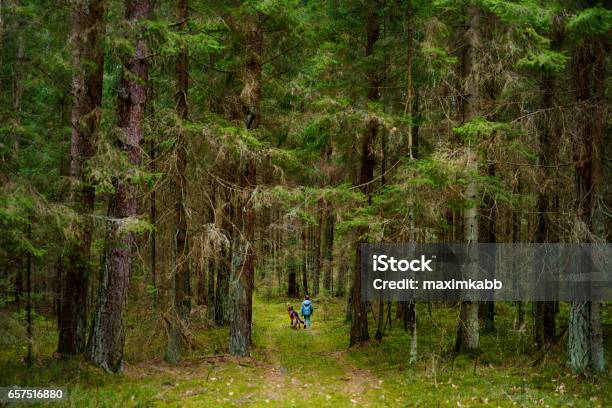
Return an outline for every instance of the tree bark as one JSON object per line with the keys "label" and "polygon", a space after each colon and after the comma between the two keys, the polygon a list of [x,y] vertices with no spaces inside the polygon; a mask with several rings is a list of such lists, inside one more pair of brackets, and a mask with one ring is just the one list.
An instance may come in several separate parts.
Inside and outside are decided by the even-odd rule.
{"label": "tree bark", "polygon": [[[89,343],[89,357],[93,363],[102,367],[109,372],[121,372],[123,367],[123,350],[125,335],[123,324],[123,312],[127,297],[132,264],[132,250],[135,238],[133,232],[123,231],[126,220],[137,215],[137,188],[128,180],[114,179],[115,192],[109,203],[109,216],[97,305]],[[143,135],[144,116],[149,68],[147,43],[141,32],[140,24],[150,16],[150,0],[127,0],[126,5],[126,21],[137,32],[134,47],[135,53],[124,65],[118,100],[119,124],[125,139],[119,142],[131,165],[138,166],[140,159],[140,145]]]}
{"label": "tree bark", "polygon": [[198,278],[197,289],[197,305],[202,306],[207,306],[208,304],[208,270],[207,266],[203,265],[200,265],[196,274]]}
{"label": "tree bark", "polygon": [[[603,178],[603,156],[606,125],[605,104],[606,84],[605,69],[607,50],[604,34],[600,34],[579,44],[574,55],[572,70],[573,82],[577,88],[576,99],[582,119],[578,125],[579,137],[575,151],[575,166],[580,220],[589,232],[588,236],[583,237],[583,241],[604,240],[605,236],[601,223]],[[584,372],[591,369],[597,372],[605,372],[605,364],[601,315],[601,303],[597,301],[576,301],[571,304],[568,345],[569,365],[576,372]]]}
{"label": "tree bark", "polygon": [[297,289],[297,285],[296,272],[292,263],[289,267],[290,269],[288,275],[288,283],[287,296],[290,297],[296,297],[299,295]]}
{"label": "tree bark", "polygon": [[[157,312],[157,250],[156,239],[157,217],[156,191],[154,188],[151,192],[150,203],[150,221],[153,228],[151,232],[150,262],[151,274],[151,283],[153,291],[152,298],[152,310],[154,318],[156,318]],[[152,173],[156,173],[156,167],[155,154],[156,152],[154,140],[150,140],[150,149],[151,169]]]}
{"label": "tree bark", "polygon": [[57,352],[74,355],[85,351],[87,323],[86,307],[87,303],[88,281],[91,273],[90,260],[90,249],[92,236],[95,193],[94,188],[88,181],[85,169],[87,162],[95,153],[98,134],[102,98],[104,57],[103,48],[105,2],[101,0],[75,2],[72,18],[72,38],[74,74],[72,83],[73,103],[71,122],[72,126],[70,175],[73,180],[72,198],[79,217],[75,230],[77,237],[68,243],[68,261],[65,267],[60,311],[58,318],[59,334]]}
{"label": "tree bark", "polygon": [[[490,194],[487,194],[484,201],[483,215],[481,213],[481,224],[482,224],[480,241],[486,243],[497,243],[497,237],[496,229],[497,223],[497,211],[494,199]],[[484,323],[484,330],[490,332],[495,331],[495,301],[485,301],[480,303],[480,308],[479,313]],[[488,264],[485,268],[486,270],[495,271],[495,264],[496,260],[494,257],[486,260]],[[489,177],[495,177],[496,171],[494,163],[489,163],[487,173]]]}
{"label": "tree bark", "polygon": [[[232,261],[232,247],[222,246],[220,253],[220,258],[215,262],[216,268],[215,311],[215,323],[218,325],[228,325],[230,313],[229,311],[229,291],[230,273]],[[235,231],[233,231],[231,221],[234,217],[234,206],[233,199],[230,192],[226,190],[226,203],[223,209],[223,219],[222,223],[223,229],[228,235],[230,246],[235,240]]]}
{"label": "tree bark", "polygon": [[[251,156],[246,159],[245,165],[240,170],[240,186],[250,194],[245,194],[240,197],[240,207],[241,212],[238,216],[242,232],[236,241],[236,247],[234,251],[235,262],[232,262],[232,277],[230,281],[231,305],[230,334],[229,351],[232,355],[249,356],[251,341],[252,305],[252,295],[254,284],[254,243],[255,211],[250,199],[256,183],[256,165],[255,158]],[[262,62],[264,47],[264,38],[262,26],[263,14],[258,14],[246,17],[245,31],[246,39],[246,51],[247,55],[243,79],[245,86],[241,95],[244,117],[244,125],[247,130],[257,129],[261,121],[260,105],[261,101],[262,71]]]}
{"label": "tree bark", "polygon": [[[180,121],[177,134],[176,152],[176,172],[173,183],[173,190],[176,195],[174,205],[175,229],[172,246],[174,250],[173,259],[174,279],[172,296],[174,313],[169,319],[170,325],[168,329],[168,346],[166,354],[167,359],[172,362],[178,362],[181,353],[180,346],[180,321],[187,320],[191,307],[190,266],[188,255],[189,251],[187,237],[187,214],[186,210],[187,190],[186,170],[187,164],[186,137],[183,124],[188,118],[188,105],[187,101],[188,83],[188,54],[186,45],[182,44],[176,59],[176,114]],[[177,27],[180,34],[185,31],[188,17],[188,0],[178,0],[177,16],[179,23]]]}
{"label": "tree bark", "polygon": [[[406,94],[406,98],[404,110],[404,114],[408,113],[410,108],[411,121],[415,120],[412,116],[414,109],[413,90],[414,92],[413,83],[413,71],[414,49],[413,5],[412,0],[408,0],[407,5],[406,32],[407,54],[407,61]],[[415,143],[412,122],[408,127],[408,140],[407,140],[409,156],[410,160],[414,158],[414,152]]]}
{"label": "tree bark", "polygon": [[231,256],[231,250],[225,248],[221,250],[221,260],[216,263],[216,271],[217,279],[216,284],[215,311],[214,320],[217,325],[227,325],[229,321],[229,285]]}
{"label": "tree bark", "polygon": [[324,287],[329,294],[333,294],[333,252],[334,236],[335,216],[330,203],[327,203],[326,218],[325,226],[324,257],[325,262],[324,267]]}
{"label": "tree bark", "polygon": [[[465,85],[462,107],[463,123],[469,122],[479,114],[479,93],[478,76],[474,70],[477,63],[475,54],[480,40],[479,30],[480,20],[480,11],[476,4],[468,4],[467,17],[464,39],[465,44],[462,54],[462,75]],[[471,175],[465,191],[465,197],[468,202],[468,206],[464,211],[463,217],[464,223],[464,240],[469,244],[478,242],[478,187],[474,179],[478,171],[478,160],[475,148],[468,142],[465,153],[467,164],[467,170]],[[471,301],[462,301],[461,304],[455,349],[457,353],[462,350],[471,351],[479,348],[479,333],[478,304]],[[466,277],[477,275],[478,263],[476,249],[470,255],[470,259],[465,269]]]}
{"label": "tree bark", "polygon": [[[537,202],[537,214],[535,238],[537,243],[553,243],[558,241],[556,234],[551,226],[554,222],[558,208],[558,197],[554,185],[557,178],[557,167],[556,169],[558,150],[556,120],[554,112],[544,116],[539,127],[539,142],[540,146],[539,157],[539,163],[542,170],[544,182],[538,193]],[[555,301],[536,301],[534,305],[534,331],[537,348],[541,349],[554,340],[556,334],[555,309]],[[555,80],[553,74],[547,72],[541,80],[542,104],[542,109],[550,111],[554,108]],[[556,49],[559,45],[560,39],[556,39],[552,44]]]}
{"label": "tree bark", "polygon": [[313,238],[314,252],[312,283],[312,295],[316,297],[319,295],[320,281],[322,266],[321,245],[322,247],[322,232],[324,228],[323,205],[322,199],[317,202],[317,220],[318,222],[316,226],[315,235]]}
{"label": "tree bark", "polygon": [[[31,283],[32,271],[32,254],[30,250],[28,250],[26,256],[26,280],[27,300],[26,307],[27,329],[27,352],[26,361],[29,367],[33,364],[33,336],[32,313],[32,287]],[[32,217],[30,216],[28,221],[27,232],[28,241],[32,242]]]}
{"label": "tree bark", "polygon": [[309,294],[308,289],[308,263],[307,259],[308,253],[307,229],[307,225],[303,221],[302,226],[302,261],[301,265],[302,277],[302,285],[304,294]]}
{"label": "tree bark", "polygon": [[[356,232],[358,237],[356,245],[355,265],[353,273],[351,293],[351,327],[349,345],[351,346],[369,340],[369,335],[366,305],[361,296],[361,244],[366,242],[362,236],[368,231],[361,226]],[[359,184],[362,193],[367,196],[369,202],[372,189],[371,182],[373,178],[375,162],[375,155],[374,148],[379,126],[378,119],[372,116],[367,119],[361,146],[361,166]],[[365,58],[370,57],[373,53],[374,46],[380,35],[380,23],[377,15],[378,1],[371,1],[368,5],[366,20],[366,37]],[[377,101],[379,93],[379,79],[375,67],[371,67],[366,73],[369,90],[367,96],[369,101]]]}

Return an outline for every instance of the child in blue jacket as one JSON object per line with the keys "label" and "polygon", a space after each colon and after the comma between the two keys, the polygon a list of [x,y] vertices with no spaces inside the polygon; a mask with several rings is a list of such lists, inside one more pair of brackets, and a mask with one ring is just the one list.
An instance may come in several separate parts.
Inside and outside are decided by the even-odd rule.
{"label": "child in blue jacket", "polygon": [[311,323],[310,319],[312,314],[314,310],[313,305],[308,295],[306,295],[304,300],[301,306],[301,313],[308,328],[310,328]]}

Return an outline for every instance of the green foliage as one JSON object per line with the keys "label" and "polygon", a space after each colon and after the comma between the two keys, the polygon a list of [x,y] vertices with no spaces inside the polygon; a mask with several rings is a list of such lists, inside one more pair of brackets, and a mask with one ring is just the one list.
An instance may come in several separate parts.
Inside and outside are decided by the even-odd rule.
{"label": "green foliage", "polygon": [[567,29],[573,36],[582,38],[602,34],[608,34],[612,27],[612,10],[605,9],[600,7],[594,7],[582,10],[571,18],[570,19],[567,24]]}
{"label": "green foliage", "polygon": [[562,52],[558,52],[550,50],[543,50],[539,52],[535,52],[529,51],[526,56],[520,59],[517,63],[517,67],[528,69],[537,72],[547,73],[549,74],[562,72],[565,68],[566,63],[570,59]]}
{"label": "green foliage", "polygon": [[467,122],[460,126],[453,129],[453,131],[465,141],[476,141],[488,137],[497,132],[498,132],[510,135],[515,131],[510,124],[501,122],[492,122],[482,117],[478,117],[468,122]]}
{"label": "green foliage", "polygon": [[147,220],[135,217],[128,217],[123,219],[122,218],[121,232],[125,234],[130,233],[141,234],[153,231],[156,227]]}
{"label": "green foliage", "polygon": [[528,27],[540,31],[547,31],[550,29],[554,10],[547,4],[548,8],[543,7],[542,2],[535,0],[522,0],[516,1],[494,0],[481,0],[482,4],[485,8],[499,17],[504,22],[510,25]]}

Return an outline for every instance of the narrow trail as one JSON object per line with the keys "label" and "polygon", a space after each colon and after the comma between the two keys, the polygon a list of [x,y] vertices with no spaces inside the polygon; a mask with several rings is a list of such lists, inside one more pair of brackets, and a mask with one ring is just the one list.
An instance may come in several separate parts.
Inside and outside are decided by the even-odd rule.
{"label": "narrow trail", "polygon": [[[271,390],[271,398],[276,401],[284,400],[297,406],[306,405],[316,395],[320,400],[329,402],[333,399],[342,405],[367,405],[364,399],[365,392],[379,388],[379,380],[369,371],[357,368],[348,358],[346,348],[347,328],[340,316],[334,314],[324,306],[314,314],[311,329],[291,329],[287,315],[279,314],[275,303],[274,313],[259,306],[254,309],[255,337],[261,340],[258,344],[270,366],[265,379],[271,385],[266,389]],[[302,403],[286,394],[295,393],[296,389],[309,397]]]}

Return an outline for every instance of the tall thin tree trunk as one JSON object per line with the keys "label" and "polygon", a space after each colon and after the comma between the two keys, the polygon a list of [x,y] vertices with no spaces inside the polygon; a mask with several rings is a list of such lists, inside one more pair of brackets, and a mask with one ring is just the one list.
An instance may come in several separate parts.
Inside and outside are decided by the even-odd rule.
{"label": "tall thin tree trunk", "polygon": [[[512,216],[512,243],[517,243],[521,242],[522,218],[522,214],[517,211],[513,211]],[[520,330],[523,328],[525,316],[525,311],[524,302],[520,301],[516,301],[517,311],[517,315],[516,328]],[[521,181],[518,179],[516,187],[513,192],[516,194],[520,195],[522,191]],[[513,273],[518,263],[517,261],[513,266]]]}
{"label": "tall thin tree trunk", "polygon": [[4,0],[0,0],[0,67],[2,67],[4,61],[3,57],[4,49],[4,40],[5,24],[4,9],[5,5]]}
{"label": "tall thin tree trunk", "polygon": [[[166,358],[172,362],[177,362],[181,355],[180,339],[181,335],[181,321],[187,320],[191,306],[190,265],[188,257],[189,251],[187,237],[187,213],[186,209],[187,193],[187,183],[186,179],[187,157],[184,123],[188,118],[188,104],[187,100],[188,84],[188,54],[186,45],[182,44],[176,59],[176,112],[180,122],[177,134],[176,153],[176,173],[174,177],[174,191],[176,195],[174,205],[175,231],[172,238],[173,258],[173,267],[174,281],[172,287],[174,292],[171,296],[175,313],[169,318],[168,339]],[[178,0],[177,18],[179,22],[177,27],[180,34],[185,31],[188,17],[188,0]]]}
{"label": "tall thin tree trunk", "polygon": [[296,274],[295,267],[293,263],[292,262],[289,266],[288,279],[288,283],[287,296],[290,297],[297,297],[298,295]]}
{"label": "tall thin tree trunk", "polygon": [[[109,203],[109,218],[101,274],[98,299],[89,344],[89,356],[92,362],[111,372],[121,372],[123,367],[123,351],[125,336],[123,324],[123,311],[126,303],[132,265],[132,252],[135,238],[133,232],[123,231],[126,219],[137,216],[138,203],[136,186],[126,180],[114,179],[115,192]],[[137,33],[134,49],[134,55],[124,64],[118,100],[119,126],[124,134],[120,144],[126,155],[131,166],[138,166],[140,161],[140,145],[143,135],[144,117],[149,69],[147,44],[142,32],[142,22],[150,16],[150,0],[126,0],[126,21]]]}
{"label": "tall thin tree trunk", "polygon": [[[366,304],[362,299],[361,288],[361,244],[367,242],[361,237],[368,231],[361,227],[356,230],[357,236],[356,250],[351,292],[351,328],[349,346],[369,340],[369,335]],[[359,184],[362,193],[367,196],[369,201],[372,188],[371,183],[374,174],[375,158],[374,147],[379,128],[378,118],[372,116],[367,119],[362,139],[361,154],[361,166]],[[373,54],[374,46],[380,35],[380,23],[377,15],[379,5],[377,1],[373,0],[366,6],[368,7],[365,26],[367,39],[365,50],[365,57],[369,58]],[[375,66],[367,71],[367,80],[369,88],[367,98],[373,102],[378,100],[380,83]]]}
{"label": "tall thin tree trunk", "polygon": [[[240,197],[240,211],[238,215],[241,232],[236,241],[237,245],[234,254],[236,262],[232,262],[232,277],[230,281],[231,305],[230,333],[229,352],[233,355],[248,356],[251,344],[252,304],[252,294],[254,286],[254,243],[255,211],[250,194]],[[257,129],[261,121],[262,60],[264,48],[264,34],[261,26],[263,17],[260,13],[253,16],[247,16],[245,28],[247,57],[245,67],[244,87],[241,96],[244,114],[244,122],[246,130]],[[240,185],[247,191],[253,191],[256,181],[256,163],[254,157],[248,157],[243,167],[240,171]]]}
{"label": "tall thin tree trunk", "polygon": [[334,234],[335,216],[331,204],[327,203],[325,227],[324,251],[323,256],[325,261],[324,268],[324,287],[329,294],[333,294],[333,254]]}
{"label": "tall thin tree trunk", "polygon": [[208,264],[205,265],[200,265],[195,275],[198,277],[197,290],[197,298],[196,300],[198,305],[203,306],[208,306],[208,271]]}
{"label": "tall thin tree trunk", "polygon": [[[216,279],[217,265],[219,262],[219,257],[221,250],[219,246],[215,246],[216,254],[209,255],[210,257],[207,261],[207,318],[209,322],[215,321],[216,295]],[[209,216],[208,220],[211,224],[215,223],[216,226],[221,227],[217,221],[217,217],[222,217],[222,215],[218,215],[217,210],[218,192],[216,186],[216,181],[212,181],[210,184],[210,189],[211,201],[207,212]]]}
{"label": "tall thin tree trunk", "polygon": [[[413,88],[413,71],[414,49],[413,5],[412,0],[408,0],[407,5],[406,32],[407,54],[407,61],[406,94],[406,98],[404,110],[404,114],[407,114],[409,109],[412,116],[413,111]],[[409,156],[410,160],[414,158],[413,150],[414,146],[413,133],[413,127],[411,123],[408,127],[408,140],[407,140]]]}
{"label": "tall thin tree trunk", "polygon": [[[367,242],[361,237],[366,231],[362,228],[358,228],[357,233],[359,238],[357,242],[351,293],[352,313],[350,339],[349,346],[369,340],[369,335],[366,304],[362,299],[361,292],[361,244]],[[371,185],[370,183],[373,178],[375,157],[374,158],[373,146],[378,130],[378,120],[375,118],[369,118],[366,128],[365,134],[362,141],[362,160],[361,173],[359,181],[363,193],[368,196],[370,195]]]}
{"label": "tall thin tree trunk", "polygon": [[[555,122],[556,118],[554,112],[544,116],[539,133],[539,141],[540,147],[539,160],[545,182],[538,193],[537,204],[537,216],[535,238],[537,243],[546,243],[557,242],[557,238],[551,226],[554,220],[556,209],[554,203],[559,201],[555,199],[556,192],[551,187],[557,178],[557,171],[555,167],[557,160],[557,134]],[[555,314],[555,301],[536,301],[534,305],[534,332],[537,348],[541,349],[555,338],[556,331]],[[543,98],[542,103],[542,109],[550,111],[554,108],[554,75],[547,72],[541,82],[541,86]],[[555,40],[554,44],[559,43]]]}
{"label": "tall thin tree trunk", "polygon": [[314,247],[314,254],[312,282],[312,293],[315,298],[319,294],[321,271],[323,262],[321,254],[322,238],[322,233],[324,229],[323,202],[324,201],[320,200],[317,203],[317,224],[313,241]]}
{"label": "tall thin tree trunk", "polygon": [[[383,338],[385,326],[385,318],[384,313],[385,309],[385,305],[383,297],[382,292],[381,292],[378,303],[378,312],[377,329],[375,335],[375,339],[380,342]],[[387,160],[387,136],[386,131],[384,128],[381,135],[381,149],[382,153],[381,164],[381,188],[385,186],[386,182]]]}
{"label": "tall thin tree trunk", "polygon": [[[156,191],[154,188],[151,193],[150,201],[150,221],[153,227],[151,234],[150,260],[151,276],[151,283],[153,291],[152,298],[152,312],[155,319],[157,312],[157,262],[156,258],[157,256],[156,239],[157,217]],[[150,140],[150,148],[151,170],[154,175],[156,171],[156,165],[155,156],[156,152],[154,140]]]}
{"label": "tall thin tree trunk", "polygon": [[[478,76],[475,71],[477,63],[475,54],[480,40],[479,36],[480,12],[476,4],[468,4],[467,17],[464,39],[465,43],[462,55],[462,76],[465,86],[462,108],[463,108],[463,123],[469,122],[479,114],[479,95]],[[464,210],[463,218],[464,222],[464,240],[469,244],[474,244],[478,242],[478,188],[475,179],[478,172],[478,161],[476,149],[468,141],[465,149],[466,163],[466,169],[471,175],[465,190],[465,196],[469,207]],[[458,351],[464,350],[473,350],[479,348],[479,333],[478,304],[472,301],[462,301],[461,303],[455,350]],[[477,275],[478,262],[476,251],[472,249],[469,262],[465,267],[466,278]]]}
{"label": "tall thin tree trunk", "polygon": [[[485,196],[484,210],[481,219],[482,228],[480,229],[481,233],[481,242],[488,243],[497,243],[497,237],[496,229],[497,225],[497,211],[494,199],[490,194]],[[495,331],[495,301],[485,301],[480,303],[480,308],[479,312],[484,321],[484,330],[490,332]],[[495,271],[495,265],[496,259],[493,257],[485,260],[489,264],[484,268],[489,271]],[[491,162],[488,166],[487,173],[489,177],[495,177],[496,171],[495,164]]]}
{"label": "tall thin tree trunk", "polygon": [[302,262],[301,266],[302,276],[302,283],[304,294],[309,294],[308,289],[308,263],[307,258],[308,254],[307,233],[307,224],[303,223],[302,230]]}
{"label": "tall thin tree trunk", "polygon": [[[31,284],[32,266],[32,255],[29,249],[26,256],[26,279],[27,301],[26,307],[27,327],[27,354],[26,361],[29,367],[33,364],[33,338],[32,315],[32,288]],[[28,240],[32,242],[32,218],[30,217],[28,222],[27,233]]]}
{"label": "tall thin tree trunk", "polygon": [[[24,68],[26,63],[25,58],[25,46],[24,27],[21,19],[16,19],[13,29],[16,34],[16,62],[14,68],[14,74],[12,78],[12,87],[14,91],[12,104],[14,117],[12,125],[13,131],[13,141],[12,154],[15,158],[19,157],[20,151],[20,143],[17,131],[21,125],[22,107],[22,99],[24,88]],[[15,278],[15,293],[14,302],[17,308],[21,309],[21,296],[23,292],[23,272],[21,263],[18,262]],[[15,0],[14,7],[18,7],[21,1]]]}
{"label": "tall thin tree trunk", "polygon": [[207,282],[207,317],[209,321],[214,321],[216,300],[216,295],[215,284],[216,286],[215,278],[215,274],[216,270],[215,261],[211,259],[208,261]]}
{"label": "tall thin tree trunk", "polygon": [[[604,142],[606,126],[605,104],[606,86],[605,68],[607,51],[606,42],[602,34],[578,45],[574,56],[572,69],[573,81],[577,89],[576,97],[582,119],[578,124],[579,132],[578,146],[575,150],[575,167],[580,221],[588,230],[588,235],[582,238],[588,242],[605,239],[601,221],[602,217],[603,163]],[[576,301],[571,304],[568,344],[569,365],[576,372],[583,372],[591,369],[597,372],[605,372],[605,364],[601,315],[601,303],[597,301]]]}
{"label": "tall thin tree trunk", "polygon": [[235,201],[230,190],[224,190],[225,199],[225,203],[222,208],[222,228],[228,235],[229,246],[221,246],[220,257],[215,263],[216,267],[215,311],[215,323],[218,325],[227,325],[229,322],[229,288],[230,274],[232,259],[232,248],[235,237],[235,232],[233,229],[231,221],[234,217]]}
{"label": "tall thin tree trunk", "polygon": [[215,307],[215,315],[214,319],[216,324],[221,325],[227,325],[229,321],[229,287],[231,256],[232,251],[228,248],[223,248],[221,251],[221,259],[216,264],[216,271],[217,279],[216,284]]}
{"label": "tall thin tree trunk", "polygon": [[72,126],[70,175],[73,183],[72,197],[79,219],[75,227],[77,238],[68,244],[68,261],[66,265],[63,284],[61,312],[58,316],[58,324],[59,334],[57,352],[73,355],[85,351],[86,344],[88,283],[91,274],[90,261],[90,249],[92,236],[95,193],[94,188],[88,181],[85,171],[88,160],[95,154],[101,110],[104,60],[103,46],[105,4],[104,0],[91,0],[75,4],[72,17],[72,38],[74,74],[72,83],[73,103],[71,122]]}

